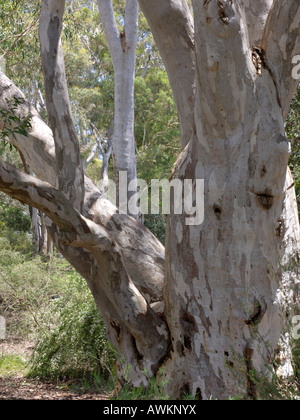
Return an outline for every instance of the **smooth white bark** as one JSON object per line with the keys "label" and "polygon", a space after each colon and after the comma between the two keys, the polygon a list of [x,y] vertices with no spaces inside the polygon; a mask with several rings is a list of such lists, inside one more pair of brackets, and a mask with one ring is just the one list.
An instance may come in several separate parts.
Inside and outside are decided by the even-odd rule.
{"label": "smooth white bark", "polygon": [[[134,128],[134,87],[135,71],[139,6],[137,0],[126,0],[123,32],[120,34],[114,13],[113,5],[111,0],[98,0],[99,11],[104,31],[108,44],[114,66],[115,80],[115,98],[113,148],[116,181],[118,185],[120,172],[127,172],[127,185],[135,186],[127,197],[129,202],[130,197],[135,196],[137,189],[136,180],[137,176],[136,169]],[[137,217],[137,207],[131,214]]]}

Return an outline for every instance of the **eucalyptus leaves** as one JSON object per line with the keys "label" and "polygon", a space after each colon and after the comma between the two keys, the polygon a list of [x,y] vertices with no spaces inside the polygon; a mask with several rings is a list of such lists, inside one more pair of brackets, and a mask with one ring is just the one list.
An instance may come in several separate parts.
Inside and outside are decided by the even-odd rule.
{"label": "eucalyptus leaves", "polygon": [[28,137],[28,132],[31,128],[31,115],[29,112],[26,116],[22,115],[18,115],[17,110],[20,105],[24,105],[25,101],[24,99],[16,96],[14,96],[13,99],[5,99],[7,105],[6,109],[0,109],[0,116],[2,123],[0,129],[0,140],[4,140],[4,146],[9,145],[12,150],[12,144],[8,141],[12,136],[16,141],[16,134]]}

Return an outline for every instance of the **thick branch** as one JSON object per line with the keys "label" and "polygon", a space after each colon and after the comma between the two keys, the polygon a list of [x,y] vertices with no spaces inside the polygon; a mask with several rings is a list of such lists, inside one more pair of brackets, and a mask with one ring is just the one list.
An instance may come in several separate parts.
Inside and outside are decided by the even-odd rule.
{"label": "thick branch", "polygon": [[124,26],[125,36],[125,41],[129,46],[138,44],[137,43],[138,33],[138,24],[137,26],[139,11],[139,5],[138,0],[128,0],[126,1],[125,12],[125,22]]}
{"label": "thick branch", "polygon": [[245,19],[247,22],[250,46],[256,46],[260,44],[263,34],[266,22],[271,8],[274,0],[243,0],[240,2],[245,11]]}
{"label": "thick branch", "polygon": [[240,127],[241,120],[246,109],[249,96],[252,92],[257,75],[251,57],[248,38],[248,31],[243,19],[244,10],[236,2],[215,0],[210,0],[205,3],[194,0],[196,52],[197,78],[198,85],[197,96],[197,135],[204,148],[203,152],[208,151],[215,163],[220,148],[220,159],[225,158],[224,147],[219,139],[225,139],[238,137],[237,131]]}
{"label": "thick branch", "polygon": [[195,131],[194,112],[195,88],[195,64],[194,41],[194,29],[193,20],[188,6],[185,0],[139,0],[141,8],[150,26],[156,42],[163,59],[167,71],[177,108],[181,125],[181,139],[183,148],[187,145]]}
{"label": "thick branch", "polygon": [[[108,230],[113,238],[122,249],[124,262],[127,270],[134,283],[143,293],[149,303],[161,301],[164,280],[165,252],[164,248],[152,233],[131,217],[124,215],[119,215],[115,206],[102,198],[99,190],[88,177],[85,177],[85,213],[86,217]],[[42,180],[54,185],[56,172],[54,142],[51,129],[42,121],[38,113],[26,100],[25,103],[19,106],[15,113],[20,117],[32,115],[31,123],[32,127],[27,137],[17,134],[13,142],[22,153],[35,175]],[[5,99],[13,99],[14,96],[24,99],[24,94],[0,71],[0,109],[7,109],[7,103]]]}
{"label": "thick branch", "polygon": [[291,101],[297,88],[299,81],[293,78],[292,74],[295,63],[293,63],[293,57],[300,54],[300,38],[299,34],[300,22],[300,5],[299,0],[275,0],[267,22],[261,46],[264,52],[266,64],[273,78],[278,90],[278,96],[281,104],[284,120],[287,117]]}
{"label": "thick branch", "polygon": [[73,233],[77,235],[81,235],[89,232],[89,228],[83,221],[83,219],[62,193],[49,184],[41,181],[32,176],[23,173],[10,164],[6,163],[0,159],[0,189],[12,198],[34,207],[42,211],[63,231],[67,233]]}
{"label": "thick branch", "polygon": [[[101,287],[119,315],[138,342],[142,345],[144,358],[153,361],[153,354],[157,362],[164,356],[167,350],[168,333],[163,323],[150,308],[145,299],[132,282],[125,268],[120,248],[104,229],[80,215],[62,193],[50,185],[20,171],[0,159],[0,190],[12,197],[22,202],[35,207],[44,212],[55,224],[59,228],[58,241],[66,245],[84,249],[90,251],[99,266],[102,274],[99,279]],[[149,349],[147,342],[150,335],[157,344],[155,348]]]}
{"label": "thick branch", "polygon": [[122,55],[122,51],[121,36],[116,20],[114,13],[113,5],[111,0],[98,0],[98,4],[100,16],[102,23],[104,32],[109,48],[112,58],[115,67],[120,59]]}
{"label": "thick branch", "polygon": [[[22,100],[23,103],[19,105],[15,112],[18,117],[28,117],[29,113],[31,116],[31,128],[29,131],[27,136],[16,135],[17,140],[13,138],[11,140],[14,145],[21,151],[23,156],[38,178],[48,182],[53,185],[55,185],[56,174],[55,159],[55,148],[54,141],[51,129],[45,124],[34,107],[27,101],[23,93],[13,83],[7,76],[0,72],[0,109],[8,111],[8,106],[6,100],[11,101],[16,97]],[[2,124],[0,119],[0,129]],[[13,122],[11,126],[15,126]]]}
{"label": "thick branch", "polygon": [[71,108],[68,94],[62,45],[61,41],[62,23],[65,5],[65,1],[61,0],[43,0],[39,31],[40,39],[42,64],[45,83],[46,101],[50,124],[54,136],[56,153],[57,175],[57,187],[66,194],[73,204],[74,203],[77,209],[81,211],[84,197],[84,178],[80,153],[79,143],[71,112]]}

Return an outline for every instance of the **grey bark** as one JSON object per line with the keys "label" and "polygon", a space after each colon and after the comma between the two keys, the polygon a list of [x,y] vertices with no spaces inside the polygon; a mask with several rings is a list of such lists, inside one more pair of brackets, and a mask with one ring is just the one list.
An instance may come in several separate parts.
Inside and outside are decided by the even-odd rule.
{"label": "grey bark", "polygon": [[[41,120],[35,110],[27,102],[16,111],[21,115],[32,114],[32,127],[27,138],[17,135],[17,145],[40,180],[24,174],[0,160],[0,190],[17,199],[43,210],[53,222],[49,229],[58,249],[86,279],[105,321],[110,339],[120,350],[131,367],[129,380],[136,386],[149,383],[144,368],[151,375],[167,379],[166,391],[174,398],[182,397],[184,393],[191,393],[199,398],[224,398],[244,391],[255,397],[255,384],[251,381],[250,370],[272,366],[275,354],[283,361],[278,373],[290,374],[290,346],[284,335],[283,319],[288,323],[295,304],[299,305],[298,281],[293,272],[292,266],[300,251],[300,230],[293,181],[288,169],[289,147],[284,128],[287,105],[297,85],[285,65],[291,69],[292,55],[299,50],[300,5],[298,0],[274,1],[272,8],[269,0],[258,2],[258,8],[248,2],[217,0],[194,1],[195,29],[185,0],[152,0],[151,5],[141,0],[143,10],[150,23],[168,70],[181,123],[183,151],[174,168],[173,177],[183,179],[205,179],[205,220],[201,226],[186,226],[186,215],[171,215],[168,220],[165,274],[165,250],[153,235],[129,216],[117,214],[115,207],[105,199],[88,178],[84,178],[84,196],[82,213],[67,198],[71,192],[54,188],[56,176],[56,157],[52,132]],[[5,98],[23,94],[0,72],[0,108],[6,108]],[[232,370],[238,368],[236,360],[241,360],[244,376],[240,384],[235,380]],[[251,32],[254,24],[258,28],[255,38]],[[273,24],[277,20],[283,24],[284,34],[280,25]],[[256,12],[259,19],[257,24],[254,18]]]}
{"label": "grey bark", "polygon": [[43,0],[40,21],[39,32],[41,48],[42,68],[43,68],[47,110],[49,115],[50,124],[54,137],[56,154],[57,174],[57,180],[56,185],[60,190],[65,192],[78,210],[81,210],[84,196],[84,179],[78,139],[74,123],[72,117],[65,72],[64,59],[61,41],[62,23],[65,7],[65,0]]}
{"label": "grey bark", "polygon": [[[115,103],[114,116],[113,151],[115,175],[115,179],[117,186],[117,203],[119,203],[119,176],[120,172],[127,172],[127,187],[130,187],[127,196],[127,201],[137,193],[137,179],[135,149],[134,126],[134,87],[136,55],[138,24],[138,16],[139,8],[137,0],[126,0],[123,32],[121,33],[117,24],[114,13],[113,5],[111,0],[98,0],[99,11],[104,31],[111,55],[114,68],[115,92],[114,105]],[[134,208],[128,209],[128,213],[136,217],[138,216],[137,206],[133,206]]]}
{"label": "grey bark", "polygon": [[[202,226],[186,226],[184,216],[171,215],[168,222],[166,253],[166,275],[164,293],[165,313],[173,344],[171,354],[165,365],[165,376],[172,379],[168,388],[171,395],[181,395],[185,390],[201,398],[217,397],[221,399],[247,390],[251,396],[255,396],[255,385],[247,374],[252,369],[267,371],[281,347],[283,364],[278,371],[282,375],[290,373],[291,352],[287,342],[280,342],[286,325],[282,325],[282,318],[288,324],[288,318],[299,303],[297,280],[289,268],[298,258],[300,247],[299,224],[292,178],[288,170],[289,146],[285,133],[286,102],[295,91],[295,86],[288,63],[299,42],[299,15],[298,1],[275,2],[263,35],[263,42],[267,61],[278,60],[276,67],[281,73],[278,79],[267,63],[258,63],[249,42],[248,30],[243,18],[248,9],[241,4],[225,1],[197,2],[193,2],[195,17],[195,42],[197,81],[195,112],[196,134],[176,165],[173,178],[205,179],[205,220]],[[233,370],[245,372],[240,385],[232,374]],[[286,55],[278,54],[278,36]],[[282,28],[281,21],[287,36],[282,40]],[[238,360],[244,360],[244,369],[239,366]],[[266,39],[270,39],[270,31],[273,38],[268,47]],[[283,83],[286,90],[277,89]],[[275,13],[278,24],[272,20]],[[285,63],[289,68],[286,73]]]}
{"label": "grey bark", "polygon": [[142,10],[146,17],[160,52],[166,68],[176,104],[181,128],[181,143],[183,148],[188,144],[195,131],[195,123],[193,115],[194,107],[196,75],[195,70],[194,31],[194,22],[188,6],[185,0],[169,0],[165,1],[157,0],[140,0],[139,2]]}

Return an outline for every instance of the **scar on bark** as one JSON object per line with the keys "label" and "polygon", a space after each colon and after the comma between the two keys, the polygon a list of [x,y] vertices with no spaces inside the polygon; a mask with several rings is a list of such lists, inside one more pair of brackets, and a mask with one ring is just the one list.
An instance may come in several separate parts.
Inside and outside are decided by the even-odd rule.
{"label": "scar on bark", "polygon": [[121,329],[120,325],[117,321],[113,320],[110,320],[110,323],[112,327],[115,331],[117,340],[120,345],[120,337]]}
{"label": "scar on bark", "polygon": [[267,310],[267,306],[265,302],[266,301],[261,302],[257,299],[255,297],[253,304],[253,308],[252,312],[249,317],[249,319],[245,321],[246,325],[251,326],[255,326],[259,324],[264,316]]}
{"label": "scar on bark", "polygon": [[257,392],[256,385],[253,379],[253,366],[252,359],[254,351],[250,347],[248,343],[247,344],[244,350],[244,357],[246,368],[247,389],[247,394],[251,399],[255,400],[257,396]]}
{"label": "scar on bark", "polygon": [[274,195],[272,195],[272,191],[271,190],[267,188],[264,192],[255,194],[259,203],[263,208],[268,210],[271,209],[274,203]]}
{"label": "scar on bark", "polygon": [[225,4],[223,0],[218,0],[218,11],[219,19],[223,24],[228,25],[229,23],[229,18],[226,12],[225,8]]}
{"label": "scar on bark", "polygon": [[123,31],[120,35],[120,37],[122,48],[122,49],[125,53],[126,45],[126,34],[124,29],[124,33]]}
{"label": "scar on bark", "polygon": [[257,74],[260,76],[262,76],[262,70],[264,62],[263,59],[262,51],[260,48],[256,47],[252,47],[252,60],[254,65],[256,69]]}
{"label": "scar on bark", "polygon": [[214,212],[218,220],[222,219],[221,218],[222,212],[222,208],[218,205],[216,204],[213,206]]}
{"label": "scar on bark", "polygon": [[192,348],[192,339],[195,333],[199,332],[197,324],[195,319],[191,314],[187,312],[182,308],[181,309],[180,313],[181,315],[181,326],[183,330],[184,336],[184,346],[186,349],[191,350]]}
{"label": "scar on bark", "polygon": [[277,82],[276,77],[273,70],[270,67],[267,62],[267,60],[265,50],[257,46],[253,46],[255,47],[252,47],[252,60],[254,65],[256,69],[257,74],[262,77],[262,68],[266,69],[269,73],[272,80],[275,86],[276,90],[277,100],[280,107],[282,106],[279,91]]}
{"label": "scar on bark", "polygon": [[137,359],[138,365],[139,363],[141,367],[142,365],[141,363],[144,357],[143,356],[139,351],[137,345],[136,340],[134,336],[131,336],[131,341],[133,350],[136,356],[136,361]]}
{"label": "scar on bark", "polygon": [[285,229],[284,222],[283,218],[279,218],[281,219],[278,219],[278,224],[275,230],[276,230],[276,235],[278,238],[282,238],[284,234]]}

